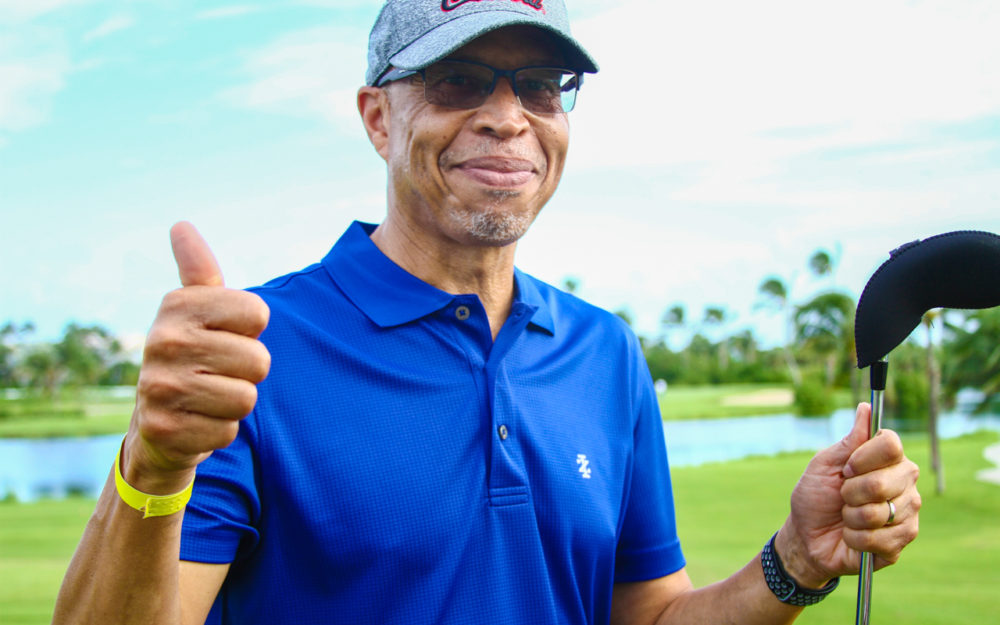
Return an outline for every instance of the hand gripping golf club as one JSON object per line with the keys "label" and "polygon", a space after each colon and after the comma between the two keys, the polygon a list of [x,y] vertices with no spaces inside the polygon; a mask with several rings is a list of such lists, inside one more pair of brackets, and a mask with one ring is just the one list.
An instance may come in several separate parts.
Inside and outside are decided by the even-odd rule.
{"label": "hand gripping golf club", "polygon": [[[955,231],[904,244],[890,253],[890,258],[879,267],[869,280],[860,298],[855,317],[855,342],[859,368],[870,367],[871,405],[870,437],[880,430],[888,367],[887,355],[919,325],[924,314],[934,308],[983,309],[1000,305],[1000,236],[992,233],[973,231]],[[869,624],[874,556],[870,553],[862,553],[859,578],[856,625]]]}

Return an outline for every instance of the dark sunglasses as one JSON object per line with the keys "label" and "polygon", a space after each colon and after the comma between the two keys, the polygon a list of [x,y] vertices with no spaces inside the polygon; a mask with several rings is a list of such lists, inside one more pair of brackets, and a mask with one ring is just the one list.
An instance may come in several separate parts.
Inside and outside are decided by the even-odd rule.
{"label": "dark sunglasses", "polygon": [[552,115],[571,111],[575,105],[577,93],[582,83],[582,74],[565,68],[538,66],[531,66],[510,70],[502,70],[479,62],[452,60],[444,60],[418,70],[391,69],[378,81],[377,86],[419,74],[423,80],[425,100],[431,104],[458,109],[472,109],[481,106],[493,92],[500,78],[507,78],[515,95],[524,109],[535,114]]}

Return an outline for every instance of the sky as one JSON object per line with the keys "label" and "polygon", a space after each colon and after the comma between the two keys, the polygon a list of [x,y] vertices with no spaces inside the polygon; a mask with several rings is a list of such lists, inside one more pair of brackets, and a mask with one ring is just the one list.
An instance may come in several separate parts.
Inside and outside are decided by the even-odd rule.
{"label": "sky", "polygon": [[[693,321],[710,305],[728,311],[727,333],[752,328],[766,345],[782,340],[780,319],[755,305],[760,282],[773,274],[790,284],[793,298],[800,301],[821,289],[838,288],[856,297],[891,249],[912,240],[960,229],[1000,231],[1000,3],[988,1],[843,0],[839,2],[762,1],[567,0],[575,36],[599,62],[602,71],[586,79],[571,119],[571,146],[562,184],[517,249],[519,268],[555,285],[572,276],[582,297],[609,310],[628,308],[641,335],[657,336],[664,310],[681,303]],[[56,338],[68,322],[101,324],[136,346],[148,329],[163,294],[179,285],[167,238],[171,223],[188,219],[200,229],[217,256],[229,286],[248,287],[318,261],[354,219],[377,222],[385,215],[385,167],[364,135],[354,101],[364,77],[367,36],[381,3],[376,0],[296,0],[236,3],[188,0],[0,0],[0,323],[34,321],[39,339]],[[820,248],[839,260],[833,277],[812,280],[806,262]]]}

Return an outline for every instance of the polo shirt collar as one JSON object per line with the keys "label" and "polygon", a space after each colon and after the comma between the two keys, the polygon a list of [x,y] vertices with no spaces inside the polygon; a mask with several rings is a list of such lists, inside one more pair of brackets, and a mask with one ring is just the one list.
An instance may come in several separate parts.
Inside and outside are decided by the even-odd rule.
{"label": "polo shirt collar", "polygon": [[[380,327],[388,327],[405,324],[441,310],[452,302],[455,296],[428,284],[404,270],[382,253],[369,237],[378,225],[354,221],[323,260],[322,264],[336,284],[361,311]],[[547,304],[532,280],[515,268],[516,292],[514,306],[526,307],[532,314],[530,323],[554,335],[554,323]]]}

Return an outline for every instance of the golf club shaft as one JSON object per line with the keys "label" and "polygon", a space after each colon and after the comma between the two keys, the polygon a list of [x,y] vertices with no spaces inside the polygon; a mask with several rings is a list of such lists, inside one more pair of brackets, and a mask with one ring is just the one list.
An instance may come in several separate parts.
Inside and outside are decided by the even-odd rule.
{"label": "golf club shaft", "polygon": [[[860,567],[856,619],[856,625],[869,625],[871,597],[874,561],[874,555],[864,551],[861,555],[861,563]],[[873,388],[871,395],[872,411],[869,436],[873,438],[880,428],[883,406],[884,381],[881,389]]]}

